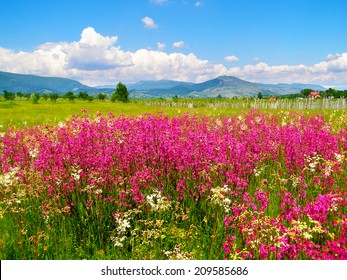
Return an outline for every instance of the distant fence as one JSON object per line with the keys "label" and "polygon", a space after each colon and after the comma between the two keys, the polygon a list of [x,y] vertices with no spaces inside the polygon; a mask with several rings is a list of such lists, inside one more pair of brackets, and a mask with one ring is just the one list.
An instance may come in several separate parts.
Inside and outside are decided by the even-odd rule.
{"label": "distant fence", "polygon": [[293,99],[267,100],[255,99],[253,102],[252,107],[256,108],[267,109],[304,109],[319,110],[317,109],[326,110],[343,110],[347,108],[347,103],[345,98],[332,99],[330,98],[326,98],[322,99]]}
{"label": "distant fence", "polygon": [[291,99],[269,100],[263,100],[255,99],[253,102],[252,107],[256,108],[267,109],[311,109],[315,110],[319,109],[326,110],[324,109],[331,110],[340,110],[347,109],[347,103],[345,98],[334,99],[327,98],[323,99],[295,99],[289,100]]}
{"label": "distant fence", "polygon": [[258,99],[228,100],[214,101],[191,100],[187,101],[187,100],[175,102],[171,101],[152,101],[154,100],[141,101],[143,104],[153,106],[180,107],[185,107],[192,108],[197,107],[220,108],[233,108],[237,109],[242,108],[275,109],[292,109],[299,110],[303,109],[320,110],[342,110],[347,109],[347,102],[345,98],[331,99],[333,98],[325,98],[323,99],[278,99],[276,100]]}

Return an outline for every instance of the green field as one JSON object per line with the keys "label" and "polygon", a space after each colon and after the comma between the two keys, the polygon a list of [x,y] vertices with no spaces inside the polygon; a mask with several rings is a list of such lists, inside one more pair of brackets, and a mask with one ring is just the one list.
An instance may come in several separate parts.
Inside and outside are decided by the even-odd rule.
{"label": "green field", "polygon": [[[72,102],[64,99],[59,99],[55,104],[51,101],[40,100],[38,104],[34,104],[30,101],[16,99],[14,102],[4,101],[0,99],[0,132],[6,131],[8,127],[17,127],[22,128],[37,125],[55,124],[66,121],[74,115],[81,114],[83,110],[87,110],[88,114],[93,116],[99,113],[106,116],[109,112],[116,116],[124,115],[129,116],[137,116],[147,114],[154,114],[162,113],[171,116],[176,116],[183,115],[187,113],[211,116],[234,116],[240,114],[250,108],[258,108],[264,111],[296,111],[303,112],[310,115],[318,113],[331,116],[332,111],[335,115],[339,115],[343,110],[335,109],[339,107],[338,101],[331,101],[327,107],[321,99],[310,103],[309,109],[302,109],[305,105],[306,101],[302,100],[295,101],[291,100],[282,100],[278,102],[267,100],[258,101],[256,100],[237,100],[227,99],[223,100],[209,99],[183,99],[176,104],[171,101],[159,100],[133,100],[128,103],[113,103],[109,101],[105,101],[93,100],[92,102],[80,100],[76,100]],[[194,104],[194,108],[189,108],[189,104]]]}
{"label": "green field", "polygon": [[127,103],[117,103],[95,100],[91,102],[78,100],[71,102],[59,99],[57,103],[42,100],[37,104],[23,100],[0,102],[0,259],[9,259],[346,259],[347,215],[346,193],[347,111],[324,108],[324,100],[318,100],[303,110],[306,100],[277,102],[253,100],[181,100],[175,103],[165,100],[133,100]]}
{"label": "green field", "polygon": [[133,116],[143,115],[148,113],[153,114],[163,113],[171,116],[182,115],[188,112],[196,114],[216,115],[221,114],[221,115],[234,114],[243,110],[242,109],[220,108],[208,108],[204,107],[190,108],[186,105],[174,107],[156,105],[155,103],[148,105],[143,101],[134,101],[127,103],[114,103],[107,101],[101,101],[95,100],[91,102],[77,100],[73,102],[65,100],[58,100],[57,104],[50,101],[40,100],[39,104],[32,104],[32,102],[23,100],[17,100],[14,102],[4,101],[0,102],[0,132],[4,132],[9,127],[28,127],[36,125],[56,124],[72,117],[72,115],[81,114],[83,110],[87,110],[90,115],[95,115],[99,113],[106,115],[110,112],[116,116],[122,115]]}

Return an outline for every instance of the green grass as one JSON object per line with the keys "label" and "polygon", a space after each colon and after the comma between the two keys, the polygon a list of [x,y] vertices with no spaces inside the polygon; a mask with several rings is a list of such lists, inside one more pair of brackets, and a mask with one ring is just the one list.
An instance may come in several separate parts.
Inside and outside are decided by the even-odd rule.
{"label": "green grass", "polygon": [[134,101],[127,103],[114,103],[107,101],[103,101],[95,100],[91,102],[77,100],[73,102],[60,99],[55,103],[48,101],[40,100],[38,104],[34,104],[30,101],[22,100],[16,100],[15,102],[3,101],[0,102],[0,132],[5,131],[9,127],[16,127],[23,128],[37,125],[56,124],[69,118],[73,115],[82,114],[82,110],[87,110],[89,114],[94,115],[98,113],[106,115],[110,112],[116,116],[122,115],[133,116],[143,115],[148,113],[153,114],[163,113],[172,116],[182,115],[188,112],[196,114],[215,115],[224,115],[240,113],[244,109],[218,108],[208,108],[204,107],[190,108],[184,105],[178,107],[174,107],[155,105],[148,105],[144,102],[138,101]]}
{"label": "green grass", "polygon": [[[216,101],[217,106],[212,107],[213,99],[182,99],[174,106],[168,106],[172,101],[158,100],[133,100],[128,103],[113,103],[109,101],[105,101],[93,100],[92,102],[79,100],[71,101],[60,99],[55,103],[41,99],[38,104],[33,104],[30,100],[16,100],[12,102],[0,100],[0,132],[4,132],[10,127],[19,127],[17,128],[29,127],[37,125],[56,124],[69,118],[73,115],[82,114],[82,110],[87,110],[89,114],[94,115],[98,113],[106,115],[110,112],[116,116],[122,115],[131,116],[137,116],[147,114],[154,114],[163,113],[170,116],[178,116],[188,113],[212,116],[237,116],[251,107],[252,101],[246,100],[236,100]],[[319,113],[329,116],[340,117],[342,110],[336,111],[329,109],[304,109],[285,109],[284,111],[299,111],[309,115]],[[280,109],[273,109],[268,108],[260,110],[278,112],[283,111]],[[196,105],[194,108],[188,108],[188,104],[192,102]],[[223,104],[222,101],[229,106],[218,106],[218,104]]]}

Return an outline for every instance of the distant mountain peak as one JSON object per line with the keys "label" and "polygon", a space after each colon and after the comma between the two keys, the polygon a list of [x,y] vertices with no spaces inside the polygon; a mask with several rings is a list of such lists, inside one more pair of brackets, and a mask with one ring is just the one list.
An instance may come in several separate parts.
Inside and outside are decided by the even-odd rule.
{"label": "distant mountain peak", "polygon": [[222,75],[220,77],[219,75],[216,79],[225,80],[229,80],[227,81],[234,80],[243,80],[234,76]]}

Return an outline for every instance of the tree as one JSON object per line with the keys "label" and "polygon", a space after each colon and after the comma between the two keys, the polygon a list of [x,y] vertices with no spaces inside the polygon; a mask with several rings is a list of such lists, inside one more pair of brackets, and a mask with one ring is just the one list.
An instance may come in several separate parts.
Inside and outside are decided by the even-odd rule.
{"label": "tree", "polygon": [[99,93],[97,97],[98,97],[99,100],[104,101],[106,99],[107,95],[102,93]]}
{"label": "tree", "polygon": [[111,102],[119,101],[124,103],[129,101],[128,97],[129,95],[128,91],[125,85],[120,82],[119,82],[115,91],[110,98]]}
{"label": "tree", "polygon": [[3,90],[3,95],[5,99],[12,102],[15,98],[15,93],[7,91],[8,90]]}
{"label": "tree", "polygon": [[50,98],[52,102],[56,103],[56,102],[59,97],[60,96],[56,93],[51,93],[50,95],[49,93],[49,98]]}
{"label": "tree", "polygon": [[34,93],[32,99],[33,104],[38,104],[38,102],[40,98],[40,97],[39,93]]}
{"label": "tree", "polygon": [[87,92],[79,92],[79,94],[77,95],[79,99],[85,100],[89,100],[89,94],[88,96]]}
{"label": "tree", "polygon": [[313,90],[311,89],[304,89],[300,91],[300,92],[302,96],[302,97],[307,98],[308,98]]}
{"label": "tree", "polygon": [[179,100],[179,99],[178,95],[176,95],[172,97],[173,102],[177,103]]}
{"label": "tree", "polygon": [[73,101],[76,97],[74,93],[70,91],[68,92],[63,96],[66,98],[71,101]]}
{"label": "tree", "polygon": [[333,96],[335,98],[339,98],[340,96],[340,95],[336,89],[330,88],[325,91],[327,96]]}
{"label": "tree", "polygon": [[16,94],[18,98],[19,96],[20,100],[24,95],[22,92],[17,92]]}
{"label": "tree", "polygon": [[31,94],[29,93],[25,93],[24,92],[23,97],[25,97],[27,101],[31,98]]}
{"label": "tree", "polygon": [[262,91],[259,91],[257,97],[258,95],[258,99],[262,99],[263,97],[262,93],[260,92]]}

